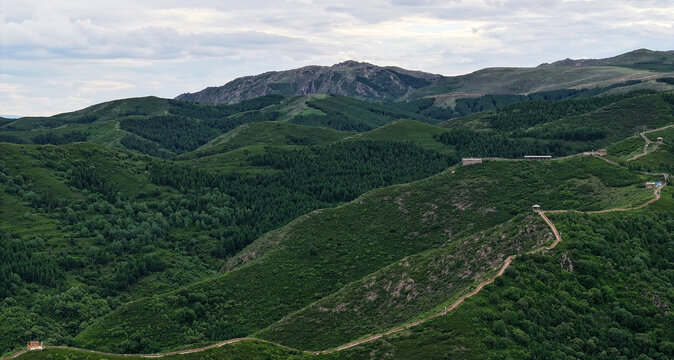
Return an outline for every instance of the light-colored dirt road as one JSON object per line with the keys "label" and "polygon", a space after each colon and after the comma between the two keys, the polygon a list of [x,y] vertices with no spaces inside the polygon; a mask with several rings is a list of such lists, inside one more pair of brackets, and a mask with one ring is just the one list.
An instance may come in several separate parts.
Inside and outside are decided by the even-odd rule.
{"label": "light-colored dirt road", "polygon": [[643,152],[642,153],[632,157],[632,158],[627,159],[627,161],[632,161],[647,155],[649,146],[653,143],[645,134],[664,130],[674,126],[674,124],[651,130],[645,131],[640,133],[640,136],[645,140],[645,144],[643,148]]}

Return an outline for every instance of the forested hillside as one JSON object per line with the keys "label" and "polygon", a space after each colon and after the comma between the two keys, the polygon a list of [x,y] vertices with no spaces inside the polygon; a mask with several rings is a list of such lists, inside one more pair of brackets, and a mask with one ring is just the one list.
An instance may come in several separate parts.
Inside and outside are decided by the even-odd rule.
{"label": "forested hillside", "polygon": [[564,241],[550,254],[530,255],[517,260],[511,268],[490,287],[468,301],[454,313],[431,321],[412,330],[335,356],[339,358],[361,359],[380,358],[418,359],[439,358],[476,359],[538,359],[549,358],[610,359],[625,358],[668,359],[674,356],[671,307],[672,301],[670,272],[672,264],[673,222],[671,205],[664,211],[593,215],[562,214],[551,217],[564,235]]}
{"label": "forested hillside", "polygon": [[2,352],[21,344],[26,335],[66,344],[91,321],[127,301],[159,291],[165,291],[217,273],[224,265],[223,261],[262,234],[314,209],[328,207],[350,200],[370,189],[427,177],[456,162],[455,158],[429,151],[412,144],[369,141],[339,144],[299,151],[269,148],[268,152],[255,160],[256,165],[273,167],[277,172],[252,178],[230,173],[216,173],[89,144],[39,147],[1,144],[0,171],[0,205],[3,254],[16,261],[3,265],[1,288],[5,305],[0,313],[3,325]]}
{"label": "forested hillside", "polygon": [[[80,333],[75,339],[77,346],[114,351],[156,351],[190,343],[223,340],[229,337],[249,335],[314,302],[405,257],[426,251],[505,222],[518,214],[529,213],[531,204],[539,202],[553,208],[599,209],[616,205],[638,204],[652,195],[635,185],[645,180],[640,176],[593,158],[580,158],[558,162],[492,162],[479,166],[459,167],[418,183],[376,190],[342,207],[315,212],[261,238],[228,262],[229,272],[213,279],[186,287],[177,292],[144,299],[124,305]],[[480,263],[486,271],[496,264]],[[407,316],[427,309],[409,310]],[[217,322],[223,331],[211,329]],[[330,343],[324,338],[321,347]],[[153,329],[163,329],[160,334]]]}

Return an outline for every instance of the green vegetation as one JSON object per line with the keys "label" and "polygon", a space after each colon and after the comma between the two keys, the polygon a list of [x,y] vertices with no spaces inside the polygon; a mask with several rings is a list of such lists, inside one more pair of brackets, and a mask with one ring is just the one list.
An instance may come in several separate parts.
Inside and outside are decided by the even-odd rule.
{"label": "green vegetation", "polygon": [[[648,133],[647,136],[652,142],[649,146],[648,155],[639,158],[633,161],[628,162],[627,165],[630,169],[641,171],[658,172],[662,172],[670,174],[674,174],[674,128],[670,128],[665,130],[656,132]],[[663,137],[664,140],[662,144],[658,144],[655,140],[659,137]],[[642,150],[643,148],[643,139],[639,137],[642,141]]]}
{"label": "green vegetation", "polygon": [[[469,149],[465,154],[472,156],[493,156],[500,149],[509,154],[516,155],[526,152],[549,155],[565,155],[605,147],[641,131],[661,127],[674,122],[674,102],[671,94],[644,94],[644,92],[632,92],[624,95],[613,95],[596,98],[555,101],[532,101],[511,105],[492,111],[450,120],[440,125],[455,129],[438,137],[441,142],[460,148]],[[631,143],[626,143],[610,150],[610,155],[632,153]]]}
{"label": "green vegetation", "polygon": [[671,307],[674,299],[671,292],[672,244],[673,217],[672,211],[604,214],[600,215],[562,214],[551,216],[565,239],[552,253],[523,256],[517,259],[503,276],[448,316],[435,319],[403,333],[332,356],[336,358],[381,358],[419,359],[436,358],[478,359],[540,359],[563,358],[594,359],[667,359],[674,356]]}
{"label": "green vegetation", "polygon": [[453,241],[438,248],[405,258],[378,271],[356,282],[351,283],[338,291],[300,310],[285,317],[268,328],[261,331],[256,336],[299,349],[323,349],[337,346],[374,331],[396,326],[430,310],[441,311],[440,304],[447,304],[464,294],[488,276],[493,276],[493,270],[501,267],[506,257],[530,250],[554,238],[548,227],[537,214],[520,215],[505,223],[471,236]]}
{"label": "green vegetation", "polygon": [[452,147],[446,145],[436,139],[436,137],[447,132],[444,128],[412,120],[400,120],[393,123],[388,124],[367,132],[356,134],[345,139],[345,141],[370,140],[408,141],[412,142],[424,148],[437,151],[443,153],[450,153],[454,152]]}
{"label": "green vegetation", "polygon": [[214,139],[193,152],[185,153],[178,157],[178,160],[191,159],[226,152],[253,145],[266,145],[273,146],[296,145],[300,146],[317,145],[325,145],[350,135],[350,132],[344,132],[326,128],[311,127],[279,122],[259,122],[242,125],[231,131]]}
{"label": "green vegetation", "polygon": [[442,94],[474,94],[478,95],[487,94],[524,94],[562,89],[578,89],[600,87],[605,87],[617,82],[623,82],[625,78],[637,80],[645,79],[653,76],[652,72],[642,69],[632,69],[624,67],[610,66],[586,66],[582,67],[566,66],[555,66],[553,67],[518,68],[490,68],[481,70],[465,75],[443,78],[428,86],[415,90],[408,98],[413,99]]}
{"label": "green vegetation", "polygon": [[343,96],[331,95],[325,98],[307,101],[306,105],[314,109],[318,110],[323,114],[299,114],[290,120],[291,123],[306,125],[328,127],[339,130],[354,131],[360,132],[370,130],[394,121],[402,119],[413,119],[433,123],[438,122],[438,120],[401,109],[397,109],[395,106],[371,103]]}
{"label": "green vegetation", "polygon": [[563,161],[549,162],[494,162],[458,168],[420,182],[376,190],[342,207],[315,212],[261,238],[229,261],[227,274],[186,287],[174,292],[142,299],[122,306],[83,331],[75,339],[75,344],[82,347],[118,351],[153,351],[175,347],[183,344],[222,340],[211,335],[212,327],[217,326],[229,329],[229,336],[253,333],[371,273],[411,255],[426,251],[504,222],[523,212],[529,212],[531,204],[538,202],[552,208],[600,209],[609,206],[641,203],[651,195],[640,186],[642,177],[594,158],[580,158]]}
{"label": "green vegetation", "polygon": [[[204,360],[231,359],[287,360],[288,359],[294,360],[313,359],[313,356],[296,351],[255,340],[245,341],[195,353],[166,355],[162,359],[171,360],[191,360],[195,359]],[[102,358],[113,360],[141,360],[146,358],[135,356],[125,356],[108,354],[104,354],[68,349],[48,349],[40,351],[32,351],[21,355],[16,359],[21,360],[97,360]]]}
{"label": "green vegetation", "polygon": [[[251,178],[233,173],[220,173],[136,155],[87,143],[67,146],[25,146],[0,144],[1,231],[13,239],[3,251],[11,251],[22,263],[9,263],[2,270],[2,292],[8,294],[0,311],[0,320],[9,326],[0,338],[2,352],[20,344],[23,336],[37,337],[55,343],[70,344],[74,336],[96,318],[127,301],[154,293],[166,291],[215,274],[224,265],[223,261],[259,236],[312,210],[337,205],[373,188],[419,179],[435,174],[457,160],[409,143],[362,141],[296,149],[267,148],[254,162],[279,171]],[[207,331],[214,337],[228,337],[241,331],[224,324]],[[28,258],[19,243],[35,243]],[[74,308],[64,313],[56,308],[59,304]],[[61,287],[70,287],[73,293],[61,293]],[[44,262],[45,268],[35,267],[37,261]]]}

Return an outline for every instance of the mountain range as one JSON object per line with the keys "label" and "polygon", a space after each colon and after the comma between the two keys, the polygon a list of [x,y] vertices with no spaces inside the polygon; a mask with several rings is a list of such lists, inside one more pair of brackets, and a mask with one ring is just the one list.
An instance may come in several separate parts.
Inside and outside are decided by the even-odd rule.
{"label": "mountain range", "polygon": [[348,61],[330,66],[309,66],[291,70],[272,72],[238,78],[218,87],[210,87],[195,93],[187,93],[177,96],[176,100],[216,103],[236,102],[269,94],[278,94],[287,96],[315,94],[335,94],[373,101],[399,101],[431,96],[436,97],[478,96],[484,94],[526,94],[532,92],[565,88],[583,88],[608,85],[629,80],[644,81],[654,78],[652,71],[674,73],[674,52],[640,49],[610,58],[573,60],[567,59],[531,68],[489,68],[461,76],[445,76],[393,67],[384,67],[362,62]]}

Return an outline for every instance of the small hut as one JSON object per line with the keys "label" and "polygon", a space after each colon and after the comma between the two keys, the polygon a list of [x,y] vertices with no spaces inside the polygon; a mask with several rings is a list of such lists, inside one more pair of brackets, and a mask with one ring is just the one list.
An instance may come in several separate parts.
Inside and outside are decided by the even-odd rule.
{"label": "small hut", "polygon": [[657,187],[659,185],[655,182],[646,182],[645,186],[647,190],[648,189],[652,189]]}
{"label": "small hut", "polygon": [[478,164],[482,163],[482,159],[480,158],[462,158],[462,165],[465,166],[474,164]]}
{"label": "small hut", "polygon": [[662,142],[663,144],[663,139],[662,137],[658,137],[656,140],[656,142],[661,144]]}
{"label": "small hut", "polygon": [[535,212],[540,212],[541,210],[541,206],[537,204],[533,205],[532,206],[532,210]]}
{"label": "small hut", "polygon": [[28,351],[35,350],[39,350],[43,349],[43,345],[41,341],[30,341],[28,342],[27,343],[27,349]]}

